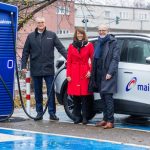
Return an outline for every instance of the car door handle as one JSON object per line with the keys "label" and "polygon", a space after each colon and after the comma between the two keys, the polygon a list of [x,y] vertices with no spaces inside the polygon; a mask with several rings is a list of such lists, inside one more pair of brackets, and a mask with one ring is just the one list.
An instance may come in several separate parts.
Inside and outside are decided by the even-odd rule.
{"label": "car door handle", "polygon": [[133,74],[133,72],[125,72],[123,73]]}

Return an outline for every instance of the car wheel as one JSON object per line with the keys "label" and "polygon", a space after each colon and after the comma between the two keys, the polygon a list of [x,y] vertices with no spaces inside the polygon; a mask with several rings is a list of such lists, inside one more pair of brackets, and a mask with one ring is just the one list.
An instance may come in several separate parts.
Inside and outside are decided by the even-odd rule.
{"label": "car wheel", "polygon": [[[74,108],[73,100],[73,96],[68,95],[67,92],[68,91],[65,91],[63,100],[64,108],[66,113],[70,119],[75,120],[76,117],[73,113],[73,106]],[[87,116],[88,120],[92,119],[95,115],[96,114],[93,110],[93,96],[89,96],[88,102],[89,100],[88,107],[88,112]]]}
{"label": "car wheel", "polygon": [[75,117],[73,113],[73,106],[74,108],[73,103],[73,97],[68,95],[66,91],[64,94],[63,102],[64,106],[64,108],[66,113],[70,119],[75,120]]}

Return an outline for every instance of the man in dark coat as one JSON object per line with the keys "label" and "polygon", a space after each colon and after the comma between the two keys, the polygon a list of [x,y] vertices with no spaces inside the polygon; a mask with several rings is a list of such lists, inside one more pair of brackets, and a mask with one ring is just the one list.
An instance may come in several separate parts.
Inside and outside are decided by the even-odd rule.
{"label": "man in dark coat", "polygon": [[93,69],[91,79],[89,86],[89,91],[98,92],[99,92],[103,103],[103,120],[97,123],[96,122],[96,126],[102,126],[106,129],[115,127],[114,126],[114,109],[113,94],[117,92],[117,79],[118,69],[118,65],[120,58],[120,49],[118,48],[117,41],[114,36],[109,34],[108,31],[108,29],[106,25],[100,25],[99,28],[99,37],[97,42],[95,46],[95,49],[93,61]]}
{"label": "man in dark coat", "polygon": [[43,112],[43,95],[42,93],[43,79],[45,80],[47,88],[47,93],[49,101],[48,108],[49,115],[51,120],[59,120],[59,118],[55,115],[56,111],[55,99],[54,88],[52,90],[51,96],[49,97],[51,87],[53,79],[54,79],[54,47],[56,47],[59,52],[66,58],[67,56],[67,52],[55,33],[51,31],[46,30],[45,20],[46,19],[42,17],[38,17],[36,20],[37,24],[37,27],[34,32],[30,33],[27,38],[24,47],[22,57],[22,72],[25,73],[27,72],[27,68],[26,68],[29,55],[30,55],[30,68],[32,79],[33,79],[36,105],[37,116],[35,120],[40,120],[44,118],[41,116]]}

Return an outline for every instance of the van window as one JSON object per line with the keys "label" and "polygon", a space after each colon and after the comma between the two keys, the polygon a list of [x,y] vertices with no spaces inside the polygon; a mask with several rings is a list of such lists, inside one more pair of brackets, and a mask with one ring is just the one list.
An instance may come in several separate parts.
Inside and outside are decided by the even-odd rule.
{"label": "van window", "polygon": [[117,42],[120,49],[122,50],[122,46],[123,46],[124,39],[117,39]]}
{"label": "van window", "polygon": [[135,39],[130,39],[129,41],[128,39],[127,50],[127,62],[133,63],[146,64],[146,57],[149,57],[150,55],[150,42],[148,41],[141,40]]}
{"label": "van window", "polygon": [[125,39],[117,39],[118,45],[120,49],[121,54],[120,57],[120,61],[125,62],[127,61],[127,56],[126,47],[124,43]]}

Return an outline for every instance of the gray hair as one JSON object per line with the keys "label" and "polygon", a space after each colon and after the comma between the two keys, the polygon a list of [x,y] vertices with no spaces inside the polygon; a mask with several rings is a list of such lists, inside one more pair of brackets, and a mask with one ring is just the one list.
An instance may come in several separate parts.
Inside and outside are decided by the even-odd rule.
{"label": "gray hair", "polygon": [[99,31],[101,28],[108,30],[109,30],[108,26],[105,24],[100,24],[98,28]]}

